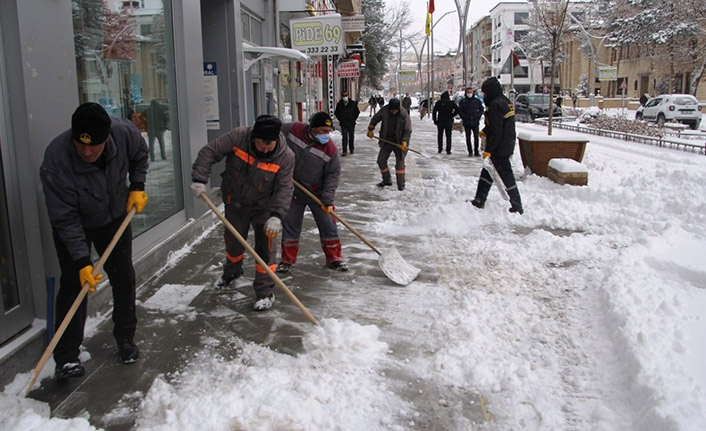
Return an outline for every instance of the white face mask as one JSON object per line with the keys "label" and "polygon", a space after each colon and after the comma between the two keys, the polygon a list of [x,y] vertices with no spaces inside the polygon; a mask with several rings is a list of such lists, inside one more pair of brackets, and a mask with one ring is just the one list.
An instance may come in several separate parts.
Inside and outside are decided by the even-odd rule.
{"label": "white face mask", "polygon": [[465,93],[465,95],[467,98],[471,98],[473,95],[473,93]]}
{"label": "white face mask", "polygon": [[341,99],[345,102],[346,102],[350,99],[348,97],[344,97]]}

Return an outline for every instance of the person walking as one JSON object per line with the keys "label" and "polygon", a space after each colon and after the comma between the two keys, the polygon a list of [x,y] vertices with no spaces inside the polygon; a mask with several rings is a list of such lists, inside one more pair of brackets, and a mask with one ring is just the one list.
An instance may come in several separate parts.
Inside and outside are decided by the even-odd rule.
{"label": "person walking", "polygon": [[409,97],[409,93],[406,93],[405,97],[402,100],[402,106],[408,113],[409,114],[410,113],[412,101],[410,95]]}
{"label": "person walking", "polygon": [[441,96],[440,100],[434,104],[432,112],[432,119],[437,128],[438,153],[441,153],[443,149],[443,136],[446,135],[446,153],[451,155],[452,141],[452,130],[454,119],[458,112],[458,107],[456,103],[450,99],[449,91],[445,91]]}
{"label": "person walking", "polygon": [[575,93],[573,93],[572,96],[572,100],[573,108],[575,109],[577,108],[578,98],[577,94]]}
{"label": "person walking", "polygon": [[155,152],[154,148],[155,138],[159,142],[160,154],[162,160],[166,160],[164,133],[168,127],[169,119],[167,107],[163,106],[157,99],[153,99],[150,103],[147,113],[148,121],[148,145],[150,158],[151,162],[155,160]]}
{"label": "person walking", "polygon": [[377,98],[377,104],[380,109],[382,109],[385,104],[384,97],[383,99],[382,95],[378,95]]}
{"label": "person walking", "polygon": [[[393,151],[395,155],[395,168],[397,188],[401,191],[405,189],[405,158],[408,147],[408,143],[412,132],[411,119],[407,111],[400,109],[400,103],[399,99],[391,99],[388,104],[379,111],[371,120],[368,126],[367,136],[372,139],[376,125],[381,122],[379,146],[380,148],[377,159],[378,166],[382,175],[382,181],[378,183],[378,187],[392,186],[391,176],[388,165],[388,160]],[[381,139],[395,143],[399,143],[399,147],[385,142]]]}
{"label": "person walking", "polygon": [[[483,104],[479,99],[475,97],[475,89],[469,86],[465,91],[465,97],[460,102],[458,111],[461,117],[464,129],[467,148],[469,156],[479,157],[479,123],[483,113]],[[473,135],[473,146],[471,146],[471,132]]]}
{"label": "person walking", "polygon": [[346,156],[349,149],[351,154],[354,154],[354,137],[356,122],[360,114],[357,101],[350,99],[347,91],[343,91],[341,100],[337,104],[334,113],[340,124],[342,137],[342,156]]}
{"label": "person walking", "polygon": [[[255,238],[255,251],[274,272],[276,268],[276,237],[282,232],[282,220],[287,212],[293,191],[294,156],[281,132],[282,121],[273,115],[259,115],[252,127],[245,126],[236,128],[214,139],[201,149],[192,167],[192,181],[191,188],[196,198],[205,192],[212,165],[225,158],[225,168],[222,174],[221,188],[226,218],[245,240],[248,236],[249,227],[253,227]],[[216,283],[216,288],[224,288],[243,274],[244,247],[229,230],[225,229],[224,233],[226,256],[222,274]],[[256,300],[253,305],[253,311],[263,311],[271,308],[275,299],[273,288],[275,283],[260,264],[256,263],[253,287],[256,294]]]}
{"label": "person walking", "polygon": [[[149,199],[144,190],[148,167],[148,148],[140,132],[130,120],[122,118],[110,118],[104,108],[97,103],[87,102],[78,106],[71,118],[71,128],[54,138],[46,149],[40,169],[40,176],[61,273],[59,290],[56,300],[55,329],[60,326],[86,282],[92,291],[102,278],[102,274],[93,275],[94,268],[91,258],[91,245],[102,255],[132,208],[141,214]],[[135,363],[139,357],[139,350],[134,341],[137,323],[135,301],[136,280],[132,259],[132,232],[129,224],[118,240],[104,266],[112,288],[114,333],[120,361],[125,364]],[[56,364],[55,379],[84,376],[85,370],[79,359],[79,348],[83,341],[88,299],[84,298],[52,353]]]}
{"label": "person walking", "polygon": [[[485,115],[485,126],[481,134],[485,141],[483,156],[484,159],[488,157],[505,185],[511,204],[510,212],[524,214],[519,190],[516,183],[510,162],[510,158],[514,152],[516,136],[514,107],[507,97],[503,95],[501,86],[496,77],[490,77],[483,82],[482,89],[487,108]],[[487,170],[483,167],[479,180],[475,197],[472,201],[472,205],[478,208],[483,208],[493,181]]]}
{"label": "person walking", "polygon": [[340,159],[335,145],[330,137],[333,125],[331,117],[325,112],[317,112],[311,118],[308,124],[300,122],[288,123],[283,126],[283,133],[291,150],[295,155],[294,179],[318,198],[324,205],[320,206],[311,200],[303,191],[295,188],[287,214],[283,222],[282,247],[282,258],[277,268],[277,272],[286,273],[296,264],[305,208],[309,207],[316,223],[327,267],[337,271],[347,271],[348,267],[342,258],[342,249],[336,223],[331,213],[334,209],[335,195],[340,177]]}
{"label": "person walking", "polygon": [[428,113],[429,109],[428,110],[429,103],[429,99],[427,98],[420,102],[420,110],[419,108],[420,114],[420,120],[423,120],[424,118]]}
{"label": "person walking", "polygon": [[375,95],[371,95],[368,101],[368,102],[370,106],[370,112],[371,116],[375,114],[376,113],[377,103],[377,99]]}

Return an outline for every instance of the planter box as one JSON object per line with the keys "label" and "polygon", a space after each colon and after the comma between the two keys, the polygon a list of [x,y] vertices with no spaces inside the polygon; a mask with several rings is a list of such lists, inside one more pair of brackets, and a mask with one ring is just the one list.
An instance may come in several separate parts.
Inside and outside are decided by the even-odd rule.
{"label": "planter box", "polygon": [[579,186],[585,186],[588,182],[588,171],[584,165],[572,159],[550,159],[548,166],[548,178],[557,183],[562,185],[567,184]]}
{"label": "planter box", "polygon": [[543,133],[538,133],[520,132],[518,136],[521,158],[525,168],[529,167],[531,172],[539,176],[548,177],[548,161],[555,158],[566,158],[581,162],[584,155],[587,139],[580,137],[558,136],[549,136]]}

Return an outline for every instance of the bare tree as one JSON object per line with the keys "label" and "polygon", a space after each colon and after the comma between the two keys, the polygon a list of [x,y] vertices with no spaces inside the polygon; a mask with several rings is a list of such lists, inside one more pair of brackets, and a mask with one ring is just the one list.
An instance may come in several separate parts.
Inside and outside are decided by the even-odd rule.
{"label": "bare tree", "polygon": [[550,84],[550,105],[548,123],[548,134],[552,135],[553,116],[554,90],[555,78],[558,65],[562,58],[561,46],[563,37],[570,32],[569,26],[568,13],[569,0],[535,0],[533,5],[530,9],[530,15],[528,21],[529,27],[535,32],[544,36],[544,38],[548,43],[549,53],[548,51],[551,69]]}

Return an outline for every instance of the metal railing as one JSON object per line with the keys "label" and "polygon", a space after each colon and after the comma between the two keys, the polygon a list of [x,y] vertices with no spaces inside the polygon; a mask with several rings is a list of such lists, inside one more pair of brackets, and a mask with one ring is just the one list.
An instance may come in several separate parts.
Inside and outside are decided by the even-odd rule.
{"label": "metal railing", "polygon": [[[673,149],[706,155],[706,141],[702,144],[694,144],[677,141],[666,137],[656,137],[633,134],[625,132],[609,130],[599,129],[578,125],[563,124],[560,122],[554,122],[552,127],[583,133],[623,140],[631,142],[636,142],[660,147]],[[543,118],[534,120],[536,124],[547,125],[548,120]]]}

